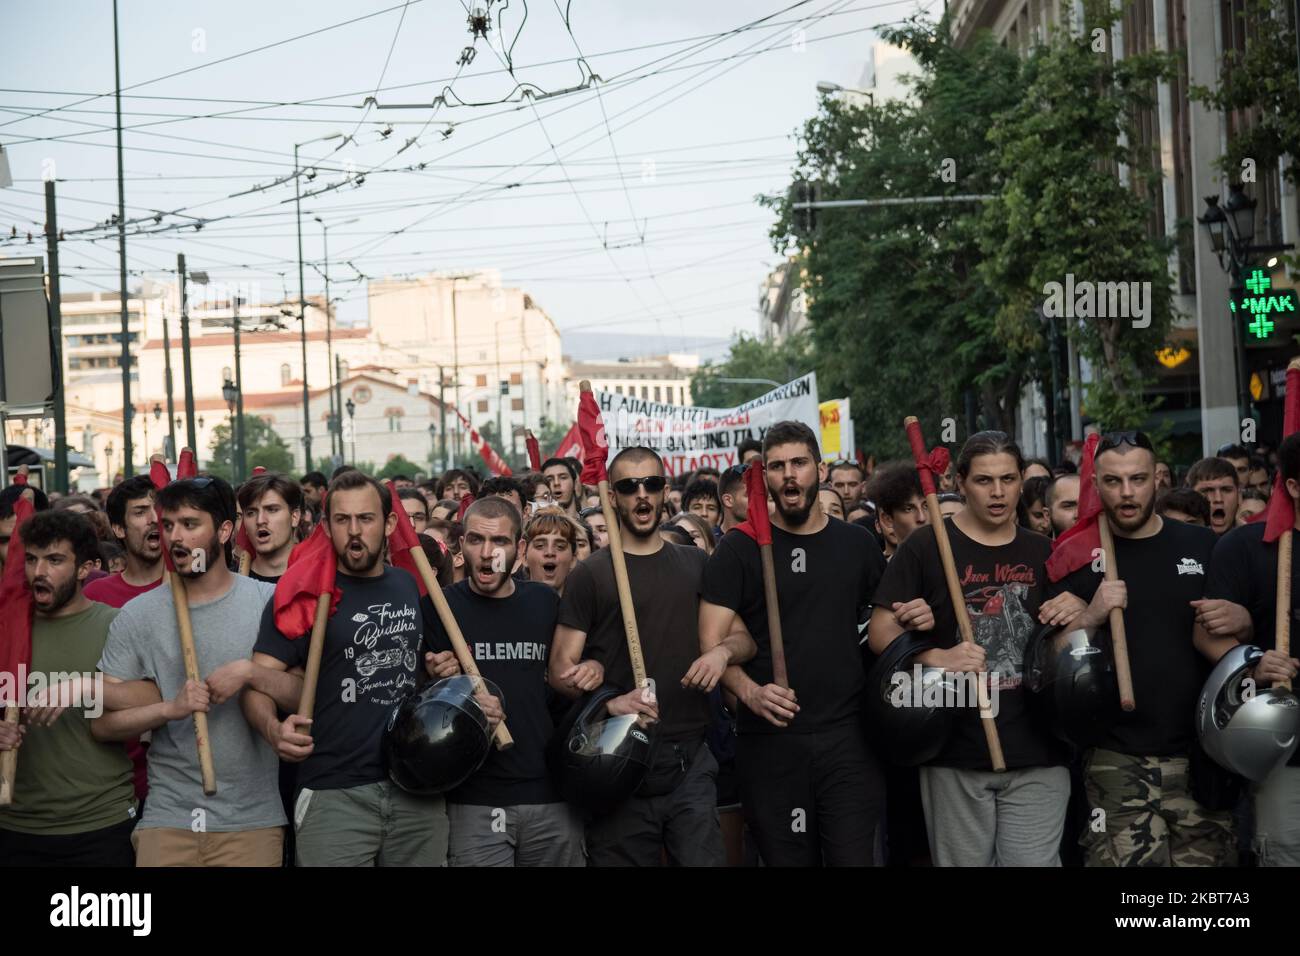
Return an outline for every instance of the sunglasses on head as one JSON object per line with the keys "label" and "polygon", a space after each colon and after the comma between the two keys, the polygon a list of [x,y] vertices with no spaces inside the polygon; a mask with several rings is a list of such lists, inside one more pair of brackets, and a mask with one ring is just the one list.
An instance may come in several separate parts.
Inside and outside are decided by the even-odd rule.
{"label": "sunglasses on head", "polygon": [[1116,449],[1125,444],[1150,451],[1155,451],[1149,439],[1143,432],[1135,430],[1105,433],[1102,437],[1097,447],[1094,458],[1107,451]]}
{"label": "sunglasses on head", "polygon": [[579,517],[584,519],[602,513],[602,508],[598,506],[594,506],[583,509],[579,512]]}
{"label": "sunglasses on head", "polygon": [[636,493],[639,487],[644,487],[647,492],[653,494],[662,491],[666,485],[667,480],[664,476],[653,475],[640,478],[623,478],[613,483],[615,490],[621,495],[631,495]]}

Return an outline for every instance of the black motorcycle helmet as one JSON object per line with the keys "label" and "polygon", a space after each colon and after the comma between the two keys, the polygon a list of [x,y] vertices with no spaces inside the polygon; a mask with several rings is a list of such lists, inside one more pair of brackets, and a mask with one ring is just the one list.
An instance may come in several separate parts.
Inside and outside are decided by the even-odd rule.
{"label": "black motorcycle helmet", "polygon": [[547,762],[564,800],[597,816],[609,813],[634,793],[641,784],[649,768],[658,723],[642,727],[636,715],[609,716],[607,703],[625,692],[606,684],[576,701],[558,726],[547,748]]}
{"label": "black motorcycle helmet", "polygon": [[[898,636],[872,664],[868,671],[863,703],[863,712],[866,734],[884,758],[900,766],[917,766],[934,760],[946,745],[956,713],[942,669],[915,664],[915,657],[939,645],[926,633],[908,631]],[[915,686],[918,673],[915,667],[920,667],[921,686]]]}
{"label": "black motorcycle helmet", "polygon": [[[436,795],[457,787],[480,767],[490,752],[492,736],[488,720],[474,696],[476,680],[466,675],[457,675],[430,684],[408,696],[392,711],[385,731],[382,748],[390,779],[405,791],[420,796]],[[489,681],[479,678],[488,694],[501,698],[501,691]]]}
{"label": "black motorcycle helmet", "polygon": [[1056,736],[1080,749],[1096,746],[1121,716],[1122,712],[1108,626],[1091,631],[1076,628],[1066,631],[1059,627],[1043,625],[1030,638],[1024,653],[1024,684],[1029,704],[1048,725]]}

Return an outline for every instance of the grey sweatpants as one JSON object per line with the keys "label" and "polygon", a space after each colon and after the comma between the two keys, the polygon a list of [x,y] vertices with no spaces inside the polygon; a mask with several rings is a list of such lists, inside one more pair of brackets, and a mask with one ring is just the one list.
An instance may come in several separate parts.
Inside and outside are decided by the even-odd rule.
{"label": "grey sweatpants", "polygon": [[934,866],[985,867],[1060,866],[1059,849],[1070,790],[1069,771],[1064,767],[1034,767],[1000,773],[929,766],[920,768],[920,789]]}
{"label": "grey sweatpants", "polygon": [[1253,789],[1255,816],[1254,849],[1261,867],[1300,866],[1300,767],[1281,765]]}
{"label": "grey sweatpants", "polygon": [[583,822],[575,810],[565,802],[499,807],[449,803],[447,809],[450,826],[449,865],[453,867],[479,866],[502,867],[581,867],[586,865],[583,843]]}
{"label": "grey sweatpants", "polygon": [[443,797],[414,797],[387,780],[345,789],[301,790],[295,804],[296,864],[301,867],[445,866],[448,841],[448,822]]}

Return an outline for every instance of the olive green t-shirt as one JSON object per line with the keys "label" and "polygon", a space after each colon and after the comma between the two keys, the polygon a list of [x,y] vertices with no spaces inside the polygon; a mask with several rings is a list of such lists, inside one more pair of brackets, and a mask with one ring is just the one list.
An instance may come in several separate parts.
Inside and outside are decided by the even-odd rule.
{"label": "olive green t-shirt", "polygon": [[[122,743],[100,743],[93,739],[86,707],[79,702],[65,710],[51,727],[28,726],[18,753],[14,798],[12,805],[0,809],[0,829],[40,835],[62,835],[84,833],[113,826],[134,818],[136,811],[131,762]],[[94,602],[87,610],[65,617],[49,619],[36,615],[33,627],[31,664],[28,673],[47,684],[61,675],[95,674],[110,627],[119,610]],[[87,704],[102,706],[102,699],[87,694]]]}

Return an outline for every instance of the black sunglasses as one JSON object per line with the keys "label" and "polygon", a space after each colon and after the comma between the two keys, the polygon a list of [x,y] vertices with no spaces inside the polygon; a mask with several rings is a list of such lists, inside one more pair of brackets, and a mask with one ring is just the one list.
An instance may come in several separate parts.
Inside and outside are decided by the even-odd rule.
{"label": "black sunglasses", "polygon": [[597,506],[582,509],[579,513],[579,517],[584,519],[594,515],[601,514],[602,512],[602,508]]}
{"label": "black sunglasses", "polygon": [[1106,433],[1102,437],[1095,452],[1094,459],[1104,452],[1116,449],[1125,444],[1150,451],[1155,451],[1148,437],[1142,431],[1132,430]]}
{"label": "black sunglasses", "polygon": [[639,487],[644,487],[647,492],[653,494],[662,491],[666,485],[667,479],[663,476],[653,475],[640,478],[624,478],[614,482],[614,488],[621,495],[631,495],[636,493]]}

